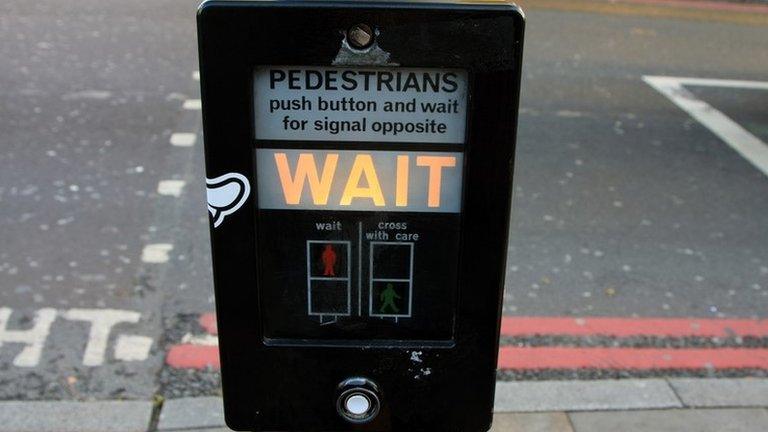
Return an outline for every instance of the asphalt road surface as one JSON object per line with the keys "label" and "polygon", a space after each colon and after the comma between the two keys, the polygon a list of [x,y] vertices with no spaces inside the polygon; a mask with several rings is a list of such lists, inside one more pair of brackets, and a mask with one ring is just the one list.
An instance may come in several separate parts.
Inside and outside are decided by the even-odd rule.
{"label": "asphalt road surface", "polygon": [[[191,334],[205,347],[213,343],[197,318],[213,309],[199,112],[194,102],[198,97],[195,16],[196,3],[185,0],[139,1],[91,0],[76,2],[7,0],[0,5],[0,259],[0,399],[148,398],[157,393],[178,395],[216,392],[216,374],[166,366],[166,349]],[[704,19],[531,9],[528,20],[513,216],[504,311],[506,315],[545,316],[765,318],[768,305],[768,175],[713,131],[723,124],[703,124],[642,78],[646,75],[768,82],[768,27],[723,19],[713,10]],[[768,90],[709,82],[705,85],[681,84],[691,96],[721,112],[763,144],[768,142]]]}

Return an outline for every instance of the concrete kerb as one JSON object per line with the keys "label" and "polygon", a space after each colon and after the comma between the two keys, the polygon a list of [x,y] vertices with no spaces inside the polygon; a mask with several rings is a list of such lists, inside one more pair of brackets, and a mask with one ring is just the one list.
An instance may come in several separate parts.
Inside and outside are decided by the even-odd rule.
{"label": "concrete kerb", "polygon": [[[662,409],[768,407],[768,378],[714,379],[675,379],[602,380],[596,381],[553,381],[499,382],[497,386],[495,412],[500,414],[509,413],[651,410]],[[90,402],[52,401],[0,401],[0,432],[145,432],[152,418],[153,406],[152,401],[112,401]],[[222,399],[218,397],[197,397],[166,400],[160,413],[157,431],[225,430]]]}

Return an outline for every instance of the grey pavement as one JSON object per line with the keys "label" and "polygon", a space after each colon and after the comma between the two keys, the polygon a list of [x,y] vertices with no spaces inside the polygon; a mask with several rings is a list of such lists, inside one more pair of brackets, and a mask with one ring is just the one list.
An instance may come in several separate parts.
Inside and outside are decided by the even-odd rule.
{"label": "grey pavement", "polygon": [[81,402],[8,401],[0,403],[0,432],[143,432],[147,430],[153,410],[153,403],[148,401],[115,401]]}
{"label": "grey pavement", "polygon": [[222,406],[222,399],[215,397],[202,397],[200,398],[192,398],[170,399],[165,402],[159,418],[158,430],[171,430],[195,428],[212,428],[224,426],[224,416]]}
{"label": "grey pavement", "polygon": [[494,415],[493,425],[491,431],[496,432],[572,432],[570,420],[566,413],[559,412],[557,413],[502,413]]}
{"label": "grey pavement", "polygon": [[680,378],[668,380],[671,386],[684,405],[696,407],[725,407],[729,406],[748,407],[763,407],[768,406],[768,381],[761,379],[756,380],[750,378],[721,380],[715,379],[703,379]]}
{"label": "grey pavement", "polygon": [[585,381],[498,382],[495,408],[497,412],[524,411],[530,412],[543,411],[564,411],[585,410],[671,408],[682,407],[681,403],[665,380],[656,379],[646,380]]}
{"label": "grey pavement", "polygon": [[[674,380],[655,380],[546,382],[498,383],[493,431],[549,432],[654,431],[730,431],[747,432],[768,430],[768,403],[765,399],[766,379]],[[156,408],[151,401],[64,402],[18,401],[0,402],[0,432],[64,432],[225,431],[222,399],[214,397],[170,399]]]}
{"label": "grey pavement", "polygon": [[701,409],[695,410],[644,411],[612,413],[571,413],[570,417],[575,431],[606,432],[620,431],[625,432],[674,432],[685,431],[708,432],[764,432],[768,426],[768,411],[756,409]]}
{"label": "grey pavement", "polygon": [[[706,431],[729,422],[744,429],[722,429],[750,432],[758,426],[768,429],[768,420],[765,409],[768,405],[765,395],[766,379],[699,379],[677,380],[649,379],[639,380],[516,382],[497,382],[494,431],[551,431],[555,432],[574,431],[609,431],[611,426],[627,422],[628,431],[649,430]],[[196,430],[224,430],[225,426],[221,398],[185,398],[166,401],[159,418],[157,431]],[[709,422],[710,417],[723,416],[716,422]],[[709,424],[708,429],[698,429],[698,424]],[[644,430],[643,424],[652,425]],[[691,427],[680,427],[687,424]]]}
{"label": "grey pavement", "polygon": [[[496,413],[491,432],[677,432],[764,432],[768,426],[768,411],[756,409],[679,409],[669,410],[567,413],[563,412],[541,413]],[[225,432],[231,430],[225,427],[219,428],[205,428],[185,429],[190,432]]]}

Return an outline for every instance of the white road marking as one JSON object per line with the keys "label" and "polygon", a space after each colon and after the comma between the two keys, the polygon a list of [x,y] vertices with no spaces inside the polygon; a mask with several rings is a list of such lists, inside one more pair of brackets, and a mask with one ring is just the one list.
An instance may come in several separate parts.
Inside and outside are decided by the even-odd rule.
{"label": "white road marking", "polygon": [[181,195],[183,187],[185,186],[186,182],[181,180],[161,180],[158,184],[157,192],[161,195],[178,197]]}
{"label": "white road marking", "polygon": [[181,343],[185,344],[189,344],[203,346],[218,346],[218,338],[216,335],[204,334],[206,335],[197,336],[187,333],[181,338]]}
{"label": "white road marking", "polygon": [[115,359],[125,361],[142,361],[147,359],[153,342],[152,338],[146,336],[132,335],[120,335],[117,339],[114,352]]}
{"label": "white road marking", "polygon": [[183,147],[190,147],[194,145],[196,141],[196,133],[173,133],[170,137],[170,144],[174,146]]}
{"label": "white road marking", "polygon": [[150,244],[145,246],[142,252],[141,258],[143,262],[148,263],[166,263],[169,259],[169,253],[173,248],[173,244],[162,243],[157,244]]}
{"label": "white road marking", "polygon": [[115,325],[122,323],[137,323],[141,318],[140,312],[110,309],[72,309],[64,312],[64,318],[73,321],[87,321],[91,323],[91,327],[88,340],[83,357],[83,364],[86,366],[98,366],[103,364],[108,344],[110,332]]}
{"label": "white road marking", "polygon": [[768,82],[705,79],[695,78],[652,76],[644,76],[643,80],[655,89],[661,93],[720,138],[762,172],[768,176],[768,145],[721,112],[705,102],[697,98],[683,86],[687,85],[764,90],[768,90]]}
{"label": "white road marking", "polygon": [[84,99],[103,100],[110,98],[112,94],[111,92],[102,90],[87,90],[83,91],[68,93],[62,96],[62,99],[67,100],[80,100]]}
{"label": "white road marking", "polygon": [[0,348],[6,343],[21,343],[26,345],[18,355],[13,359],[13,364],[18,367],[34,367],[39,363],[43,348],[50,331],[51,326],[56,317],[56,310],[49,308],[41,309],[36,312],[32,328],[27,330],[8,330],[8,323],[13,310],[4,307],[0,309]]}
{"label": "white road marking", "polygon": [[192,79],[196,81],[199,81],[200,79],[200,72],[198,71],[193,71],[192,74]]}
{"label": "white road marking", "polygon": [[182,108],[188,110],[200,110],[202,106],[201,101],[200,99],[189,99],[184,101]]}
{"label": "white road marking", "polygon": [[653,80],[659,82],[663,82],[678,83],[684,85],[713,87],[734,88],[764,90],[768,90],[768,82],[739,80],[713,79],[686,77],[649,76],[644,77],[644,79],[649,80]]}
{"label": "white road marking", "polygon": [[[44,347],[57,317],[73,321],[86,321],[91,323],[88,338],[83,356],[83,364],[87,366],[98,366],[104,363],[112,329],[119,324],[135,324],[139,322],[141,314],[135,311],[108,309],[74,309],[63,311],[58,311],[52,308],[44,308],[36,311],[31,328],[23,330],[9,330],[8,325],[13,312],[12,308],[2,307],[0,311],[0,349],[6,344],[25,344],[23,348],[16,356],[13,361],[13,366],[31,368],[39,365]],[[153,338],[145,336],[119,334],[116,339],[114,351],[114,360],[127,361],[142,361],[147,359],[153,343]]]}

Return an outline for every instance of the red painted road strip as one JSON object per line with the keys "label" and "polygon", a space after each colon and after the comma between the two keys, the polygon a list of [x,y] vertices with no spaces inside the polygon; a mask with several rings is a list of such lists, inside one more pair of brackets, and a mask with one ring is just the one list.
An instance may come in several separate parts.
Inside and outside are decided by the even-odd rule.
{"label": "red painted road strip", "polygon": [[627,3],[655,5],[661,6],[680,7],[695,9],[723,11],[751,13],[768,13],[768,6],[755,4],[743,4],[724,2],[700,0],[620,0],[620,2]]}
{"label": "red painted road strip", "polygon": [[[612,348],[535,347],[501,347],[499,355],[499,369],[514,370],[567,369],[581,369],[585,368],[621,370],[683,369],[768,369],[768,349],[739,349],[729,348],[705,349]],[[167,363],[174,368],[218,369],[220,366],[217,346],[176,345],[171,348],[167,357]]]}
{"label": "red painted road strip", "polygon": [[536,347],[501,347],[499,357],[499,369],[518,370],[562,369],[579,369],[583,368],[625,370],[676,369],[742,369],[747,368],[768,369],[768,349],[736,349],[730,348],[706,349],[609,348]]}
{"label": "red painted road strip", "polygon": [[174,368],[195,369],[204,369],[208,368],[215,369],[220,369],[219,351],[217,346],[206,346],[185,344],[171,346],[166,359],[167,364]]}
{"label": "red painted road strip", "polygon": [[[501,347],[499,358],[499,368],[516,370],[593,368],[600,369],[712,369],[745,368],[768,369],[768,349],[728,348],[698,349],[617,348],[531,347]],[[508,337],[542,335],[558,335],[580,337],[600,335],[618,337],[645,336],[676,337],[696,336],[705,337],[726,337],[741,336],[768,337],[768,320],[729,319],[665,318],[607,318],[601,317],[579,318],[551,317],[504,317],[502,321],[501,334]],[[167,364],[175,368],[216,369],[220,368],[218,348],[214,346],[179,344],[171,347],[166,358]],[[201,315],[199,322],[208,334],[217,335],[215,314],[208,313]]]}
{"label": "red painted road strip", "polygon": [[688,336],[717,337],[749,336],[760,337],[768,337],[768,320],[732,319],[663,318],[630,318],[600,317],[578,318],[554,317],[503,317],[501,327],[501,334],[508,337],[540,335],[585,336],[602,335],[620,337],[626,337],[642,335],[668,337],[684,337]]}
{"label": "red painted road strip", "polygon": [[205,329],[206,333],[213,335],[217,335],[218,334],[216,317],[215,313],[205,313],[200,316],[198,321],[201,326]]}

